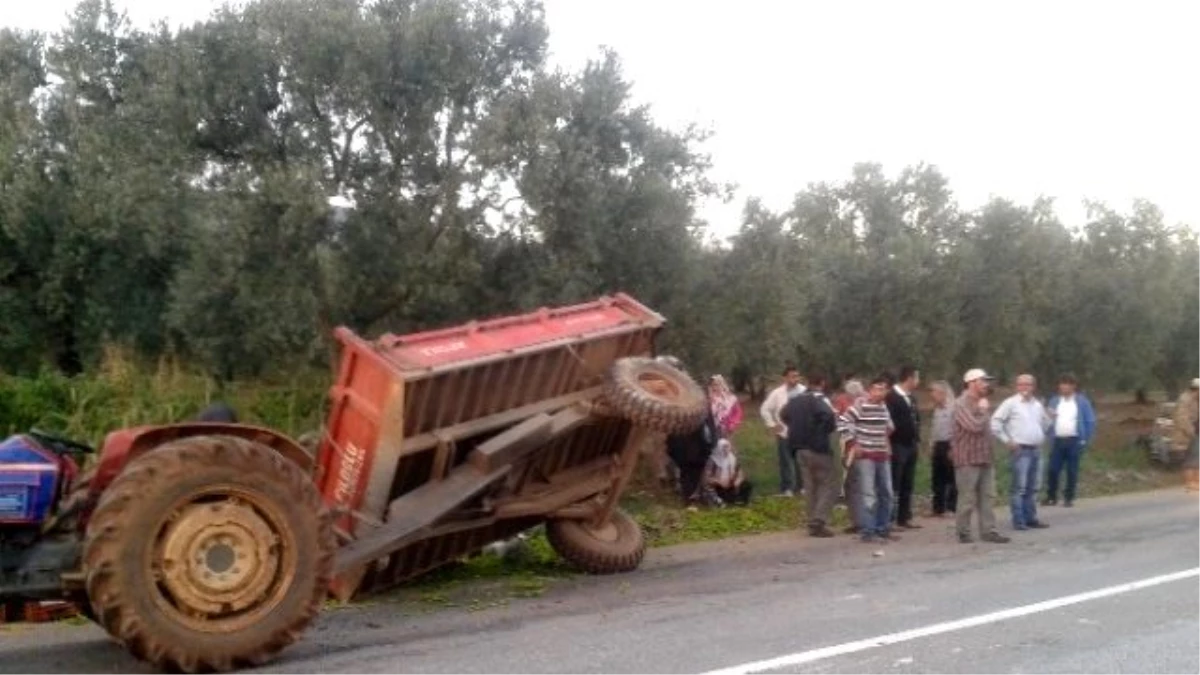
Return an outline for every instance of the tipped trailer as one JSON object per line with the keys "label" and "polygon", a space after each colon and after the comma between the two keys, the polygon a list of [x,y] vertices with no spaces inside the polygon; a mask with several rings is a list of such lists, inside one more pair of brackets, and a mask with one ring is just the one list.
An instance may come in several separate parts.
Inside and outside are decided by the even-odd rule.
{"label": "tipped trailer", "polygon": [[343,601],[395,585],[542,523],[552,546],[569,564],[596,574],[631,571],[642,561],[646,544],[638,524],[617,506],[647,434],[690,432],[708,415],[704,391],[685,373],[652,357],[654,339],[665,319],[624,293],[591,302],[402,336],[388,334],[370,342],[343,327],[335,331],[342,358],[328,398],[329,412],[315,454],[278,431],[252,425],[200,422],[124,429],[108,434],[92,469],[80,472],[89,447],[37,432],[15,436],[0,444],[0,601],[69,599],[137,657],[161,667],[188,672],[221,671],[265,663],[298,638],[330,595]]}

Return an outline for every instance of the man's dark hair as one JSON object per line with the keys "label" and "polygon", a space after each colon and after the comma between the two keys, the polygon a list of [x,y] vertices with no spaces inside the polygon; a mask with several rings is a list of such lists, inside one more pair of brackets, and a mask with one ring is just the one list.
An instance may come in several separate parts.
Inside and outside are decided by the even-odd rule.
{"label": "man's dark hair", "polygon": [[874,386],[880,384],[887,386],[891,385],[890,379],[890,375],[887,373],[881,373],[872,378],[869,383],[869,386]]}
{"label": "man's dark hair", "polygon": [[800,370],[793,364],[788,363],[784,368],[781,375],[785,376],[789,374],[794,372],[798,374]]}
{"label": "man's dark hair", "polygon": [[216,402],[207,407],[196,417],[196,421],[203,422],[237,423],[238,421],[236,413],[232,407],[223,402]]}
{"label": "man's dark hair", "polygon": [[1060,376],[1058,380],[1058,384],[1063,384],[1078,385],[1078,381],[1074,375],[1069,373],[1065,373]]}
{"label": "man's dark hair", "polygon": [[918,369],[914,366],[910,365],[904,365],[899,368],[897,382],[903,382],[909,379],[918,373]]}
{"label": "man's dark hair", "polygon": [[824,387],[827,382],[824,373],[820,371],[814,370],[807,375],[808,387]]}

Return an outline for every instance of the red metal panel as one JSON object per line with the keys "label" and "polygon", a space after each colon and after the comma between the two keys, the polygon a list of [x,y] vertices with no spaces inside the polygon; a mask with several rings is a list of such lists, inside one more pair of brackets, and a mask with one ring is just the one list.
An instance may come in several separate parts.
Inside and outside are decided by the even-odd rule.
{"label": "red metal panel", "polygon": [[[334,335],[342,344],[342,360],[338,376],[330,392],[330,410],[326,433],[319,450],[319,466],[318,487],[326,502],[332,506],[353,510],[359,508],[369,474],[373,470],[382,420],[382,411],[386,409],[392,389],[393,375],[388,363],[380,357],[372,346],[346,329],[338,329]],[[352,534],[358,524],[348,514],[338,521],[339,527]],[[367,514],[375,518],[379,514]]]}
{"label": "red metal panel", "polygon": [[657,327],[663,323],[663,318],[623,293],[613,297],[563,308],[543,309],[528,314],[470,323],[457,327],[403,336],[385,335],[378,341],[390,360],[403,370],[433,368],[568,338],[587,339],[591,336],[620,327],[647,326]]}

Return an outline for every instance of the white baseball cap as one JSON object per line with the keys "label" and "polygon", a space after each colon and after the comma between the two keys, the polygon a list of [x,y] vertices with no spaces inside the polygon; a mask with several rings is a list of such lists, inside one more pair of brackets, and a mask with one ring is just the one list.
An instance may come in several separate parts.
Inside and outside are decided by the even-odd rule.
{"label": "white baseball cap", "polygon": [[994,378],[988,375],[983,369],[977,368],[972,368],[966,372],[963,380],[965,384],[979,379],[990,380],[994,380]]}
{"label": "white baseball cap", "polygon": [[1194,378],[1191,383],[1191,388],[1196,389],[1200,389],[1200,378]]}

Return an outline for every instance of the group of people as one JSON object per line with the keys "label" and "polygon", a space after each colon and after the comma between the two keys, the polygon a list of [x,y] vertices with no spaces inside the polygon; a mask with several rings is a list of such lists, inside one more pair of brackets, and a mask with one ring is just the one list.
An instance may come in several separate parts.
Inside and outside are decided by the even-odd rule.
{"label": "group of people", "polygon": [[[1095,409],[1070,374],[1059,378],[1058,391],[1045,405],[1034,395],[1036,384],[1033,375],[1023,374],[1016,379],[1016,393],[992,410],[989,398],[994,378],[975,367],[964,374],[962,394],[956,396],[948,381],[936,381],[928,388],[934,404],[930,430],[932,509],[935,518],[954,513],[959,542],[973,542],[972,521],[976,517],[981,541],[1006,544],[1011,539],[999,532],[993,512],[995,496],[994,440],[1008,447],[1012,476],[1010,512],[1014,531],[1048,528],[1036,511],[1042,448],[1048,441],[1051,447],[1044,505],[1058,504],[1061,473],[1067,473],[1062,496],[1064,506],[1072,506],[1076,497],[1080,460],[1096,429]],[[824,394],[825,378],[820,372],[809,376],[807,388],[802,388],[794,369],[788,369],[782,389],[788,401],[777,411],[770,396],[761,410],[764,419],[780,436],[780,460],[785,465],[795,456],[808,497],[808,530],[813,537],[834,537],[827,523],[838,491],[828,438],[837,429],[845,477],[844,494],[854,522],[848,530],[869,542],[898,540],[895,530],[921,528],[914,519],[913,492],[921,439],[921,416],[916,397],[921,381],[918,369],[904,365],[894,377],[884,373],[865,383],[851,376],[832,402]]]}
{"label": "group of people", "polygon": [[[921,528],[914,518],[913,491],[920,449],[927,446],[931,464],[932,512],[935,517],[955,516],[958,541],[974,542],[973,520],[977,520],[980,541],[1006,544],[1011,539],[999,531],[992,508],[996,496],[994,446],[997,440],[1006,448],[1011,471],[1010,512],[1012,529],[1019,531],[1049,527],[1038,512],[1043,447],[1050,448],[1042,505],[1073,506],[1077,495],[1080,462],[1096,431],[1095,408],[1070,374],[1059,377],[1056,393],[1044,402],[1036,396],[1036,379],[1024,373],[1015,380],[1016,392],[993,409],[990,399],[994,378],[978,367],[965,372],[958,396],[948,381],[935,381],[927,388],[934,403],[928,441],[922,438],[921,415],[916,397],[921,385],[921,372],[909,365],[864,381],[849,374],[837,393],[827,394],[827,377],[818,371],[802,378],[798,369],[785,367],[782,383],[768,393],[758,412],[777,440],[781,496],[807,496],[807,531],[813,537],[833,537],[830,515],[841,498],[850,510],[852,524],[844,530],[868,542],[897,541],[896,530]],[[681,496],[691,505],[745,504],[753,488],[739,465],[731,437],[743,420],[742,404],[719,374],[707,382],[711,414],[700,430],[667,438],[668,455],[677,468]]]}
{"label": "group of people", "polygon": [[707,389],[710,412],[702,426],[691,433],[669,436],[666,442],[667,456],[678,474],[672,478],[668,464],[660,466],[660,481],[677,483],[682,497],[691,506],[704,505],[722,507],[727,504],[744,505],[749,503],[753,487],[741,467],[732,443],[732,436],[743,421],[743,410],[739,399],[721,375],[714,375],[709,380]]}

